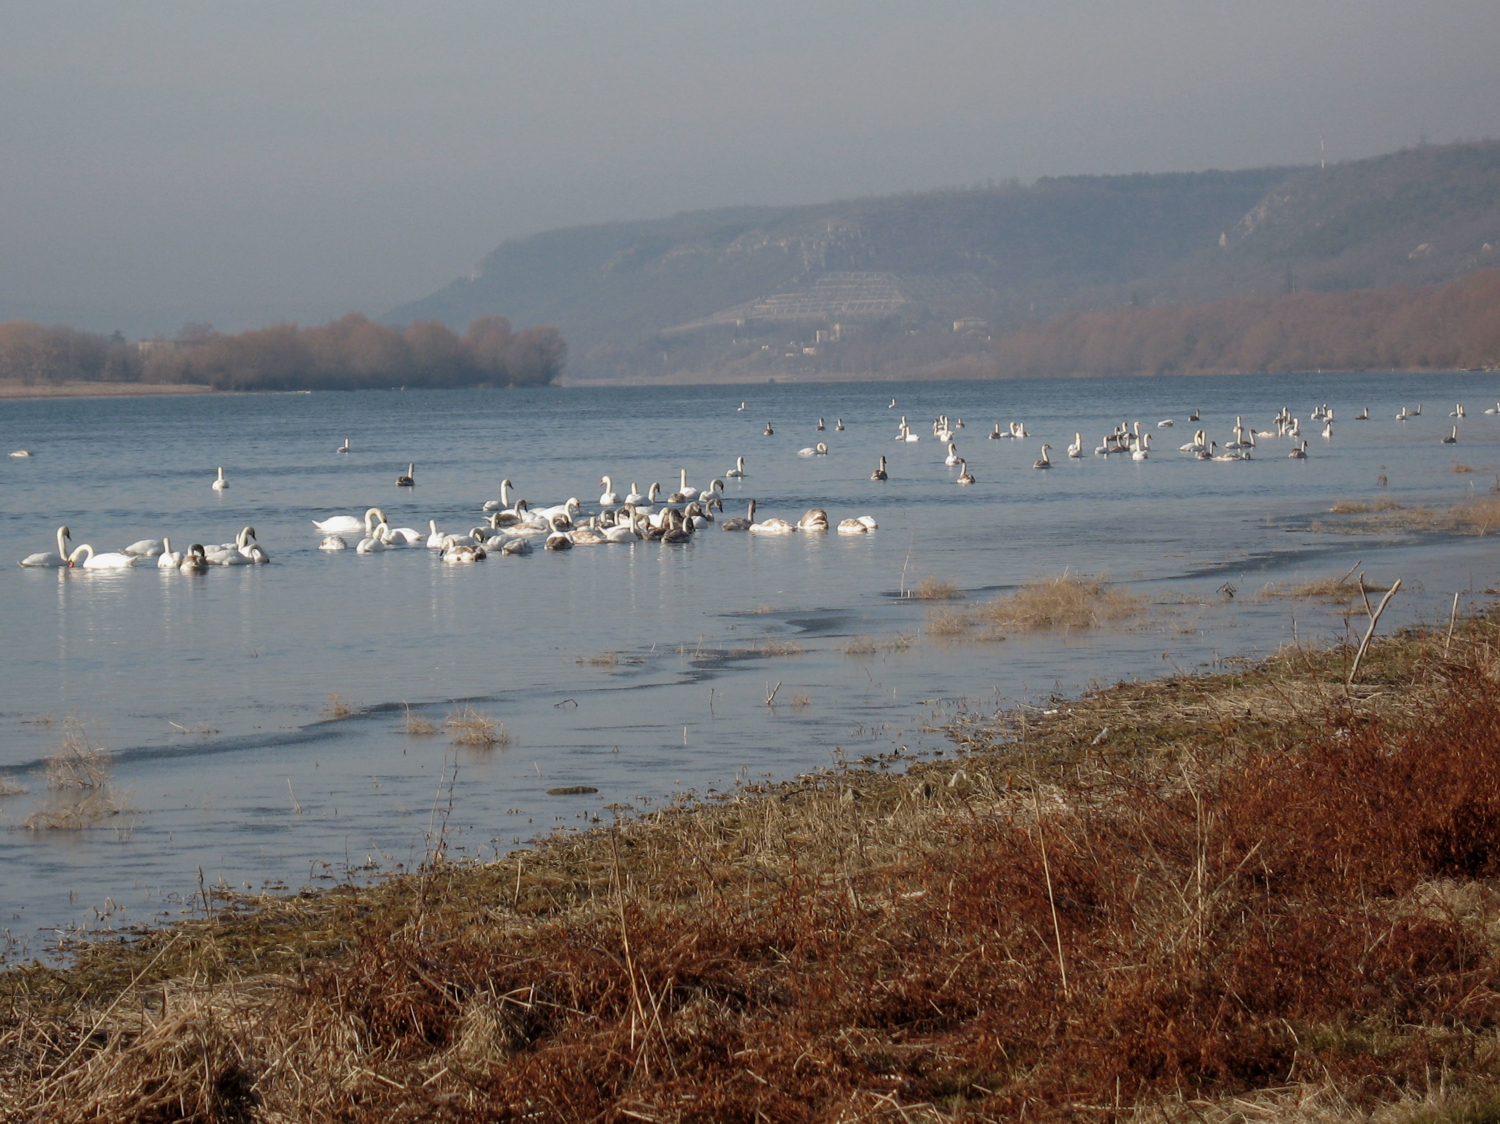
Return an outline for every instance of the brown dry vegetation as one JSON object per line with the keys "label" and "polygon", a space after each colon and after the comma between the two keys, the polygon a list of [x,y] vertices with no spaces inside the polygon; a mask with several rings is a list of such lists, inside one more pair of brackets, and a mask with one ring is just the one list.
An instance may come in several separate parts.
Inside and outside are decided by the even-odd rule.
{"label": "brown dry vegetation", "polygon": [[409,706],[404,706],[404,713],[403,732],[412,736],[431,736],[440,732],[440,727],[429,719],[420,714],[413,714]]}
{"label": "brown dry vegetation", "polygon": [[1343,686],[1351,653],[1295,651],[1230,674],[1118,685],[1050,710],[973,716],[951,732],[966,753],[906,772],[846,771],[677,807],[485,865],[436,864],[371,889],[221,903],[220,913],[122,944],[88,947],[67,971],[31,966],[0,974],[0,1117],[21,1120],[996,1120],[1491,1120],[1500,1086],[1500,625],[1486,617],[1374,644],[1352,692]]}
{"label": "brown dry vegetation", "polygon": [[[69,721],[59,746],[47,760],[45,772],[46,794],[30,811],[21,826],[29,831],[81,830],[130,812],[129,795],[118,792],[110,783],[112,760],[108,750],[93,745],[77,723]],[[21,786],[12,795],[26,791]]]}
{"label": "brown dry vegetation", "polygon": [[461,710],[452,712],[443,724],[449,731],[449,739],[452,744],[489,748],[510,746],[512,739],[503,724],[490,715],[467,706]]}
{"label": "brown dry vegetation", "polygon": [[963,598],[963,594],[953,582],[926,576],[915,587],[906,591],[906,597],[921,600],[951,600]]}
{"label": "brown dry vegetation", "polygon": [[1478,496],[1445,509],[1434,509],[1419,507],[1404,508],[1392,501],[1378,500],[1367,503],[1359,501],[1340,501],[1330,509],[1331,513],[1355,515],[1349,519],[1315,521],[1308,529],[1327,532],[1360,533],[1423,533],[1465,535],[1485,535],[1493,529],[1500,529],[1500,495],[1491,493]]}
{"label": "brown dry vegetation", "polygon": [[977,627],[983,639],[1004,640],[1004,630],[1023,632],[1089,629],[1135,617],[1143,610],[1143,601],[1136,596],[1110,586],[1105,575],[1084,579],[1064,573],[1022,586],[1014,593],[968,609],[936,610],[928,615],[927,632],[938,635],[963,635]]}
{"label": "brown dry vegetation", "polygon": [[356,707],[339,691],[330,691],[321,713],[325,719],[336,720],[346,718],[358,712]]}

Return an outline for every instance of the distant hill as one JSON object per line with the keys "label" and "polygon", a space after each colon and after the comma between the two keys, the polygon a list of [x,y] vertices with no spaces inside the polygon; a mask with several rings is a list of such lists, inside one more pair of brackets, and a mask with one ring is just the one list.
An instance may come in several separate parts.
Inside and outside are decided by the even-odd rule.
{"label": "distant hill", "polygon": [[1065,313],[1197,303],[1226,297],[1442,284],[1495,262],[1500,239],[1500,141],[1424,147],[1329,167],[1042,179],[1033,184],[941,191],[795,207],[744,207],[684,214],[661,220],[578,227],[506,242],[483,259],[470,276],[386,316],[388,323],[437,318],[455,326],[490,313],[559,327],[569,346],[571,380],[698,375],[706,378],[827,377],[946,369],[980,360],[1003,335]]}

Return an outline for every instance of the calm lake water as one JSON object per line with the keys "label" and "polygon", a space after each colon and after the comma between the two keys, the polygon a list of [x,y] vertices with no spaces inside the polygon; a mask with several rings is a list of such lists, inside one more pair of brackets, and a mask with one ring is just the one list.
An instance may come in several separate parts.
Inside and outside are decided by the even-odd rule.
{"label": "calm lake water", "polygon": [[[1455,590],[1470,604],[1500,580],[1494,539],[1335,535],[1309,528],[1335,501],[1384,495],[1402,504],[1448,504],[1497,486],[1500,417],[1481,413],[1500,396],[1495,375],[1359,375],[1236,378],[272,395],[0,402],[0,452],[28,448],[31,458],[0,457],[0,779],[30,791],[0,799],[0,925],[10,937],[6,958],[44,954],[66,930],[145,923],[190,907],[201,883],[295,888],[419,861],[440,829],[451,851],[489,857],[554,828],[584,827],[621,806],[654,807],[684,791],[724,790],[745,779],[784,777],[875,754],[942,748],[933,726],[963,707],[984,710],[1113,680],[1212,667],[1220,657],[1264,655],[1290,639],[1342,639],[1347,624],[1336,608],[1253,597],[1266,584],[1342,573],[1358,560],[1374,580],[1407,579],[1386,620],[1445,617]],[[743,455],[746,477],[727,480],[726,516],[756,498],[760,517],[873,515],[880,529],[870,535],[745,536],[708,528],[686,545],[608,545],[452,566],[420,546],[371,555],[320,552],[311,520],[382,507],[394,525],[467,531],[507,477],[534,507],[578,497],[595,511],[605,473],[619,490],[721,477]],[[956,584],[972,601],[1063,571],[1109,575],[1151,602],[1140,622],[1084,635],[1013,636],[1002,642],[953,641],[925,628],[933,604],[900,597],[925,576]],[[120,573],[19,569],[17,559],[52,547],[58,524],[102,551],[165,533],[175,546],[225,542],[252,524],[273,562],[188,577],[147,564]],[[19,826],[48,792],[43,769],[67,727],[112,752],[114,785],[133,812],[86,831],[28,831]],[[1289,441],[1267,441],[1247,463],[1202,463],[1176,451],[1200,427],[1224,444],[1237,416],[1262,429],[1283,404],[1302,420],[1309,459],[1288,460]],[[483,751],[404,733],[406,710],[438,722],[465,704],[503,721],[511,744]],[[1148,461],[1091,454],[1115,422],[1140,420],[1156,439]],[[960,489],[930,426],[939,413],[966,422],[955,438],[978,483]],[[1025,422],[1027,440],[985,440],[994,423]],[[1331,440],[1307,416],[1326,400],[1337,412]],[[1457,401],[1468,407],[1457,445],[1441,444]],[[1052,444],[1052,470],[1032,470],[1043,441]],[[893,441],[903,413],[921,442]],[[874,655],[845,652],[854,636],[875,641]],[[1065,457],[1075,431],[1084,434],[1085,457]],[[889,458],[889,481],[869,480],[880,455]],[[598,792],[556,797],[547,790],[582,784]],[[1424,416],[1401,423],[1393,415],[1421,402]],[[393,486],[414,461],[416,488]],[[331,718],[332,695],[355,709]],[[821,439],[828,456],[796,455]],[[209,488],[221,464],[231,487]]]}

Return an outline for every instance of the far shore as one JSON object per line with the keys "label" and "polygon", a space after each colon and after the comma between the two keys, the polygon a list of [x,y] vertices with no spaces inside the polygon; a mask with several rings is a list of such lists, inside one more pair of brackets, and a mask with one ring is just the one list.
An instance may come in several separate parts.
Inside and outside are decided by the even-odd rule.
{"label": "far shore", "polygon": [[154,395],[173,395],[214,393],[213,388],[201,385],[124,382],[75,382],[24,384],[15,382],[0,382],[0,399],[108,397]]}

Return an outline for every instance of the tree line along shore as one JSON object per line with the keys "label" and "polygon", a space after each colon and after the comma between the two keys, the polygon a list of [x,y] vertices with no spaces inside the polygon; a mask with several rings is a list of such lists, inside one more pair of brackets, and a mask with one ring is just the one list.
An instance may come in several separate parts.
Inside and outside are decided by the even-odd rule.
{"label": "tree line along shore", "polygon": [[0,1119],[15,1120],[1073,1120],[1490,1120],[1500,1104],[1500,613],[1492,610],[1376,640],[1367,651],[1294,649],[1227,673],[1120,684],[1047,706],[972,717],[949,730],[956,751],[901,769],[893,759],[679,804],[481,864],[447,861],[440,831],[422,869],[371,886],[280,897],[207,894],[213,912],[126,941],[98,940],[61,968],[32,964],[0,972]]}
{"label": "tree line along shore", "polygon": [[70,388],[93,386],[115,393],[150,393],[189,387],[239,391],[258,390],[413,388],[544,385],[553,381],[563,368],[567,348],[557,329],[544,326],[515,330],[503,316],[476,318],[461,336],[438,321],[417,322],[400,329],[373,322],[361,314],[353,313],[325,325],[304,328],[289,324],[238,333],[218,333],[205,325],[189,326],[175,339],[138,341],[23,321],[0,322],[0,395],[15,396],[68,393]]}

